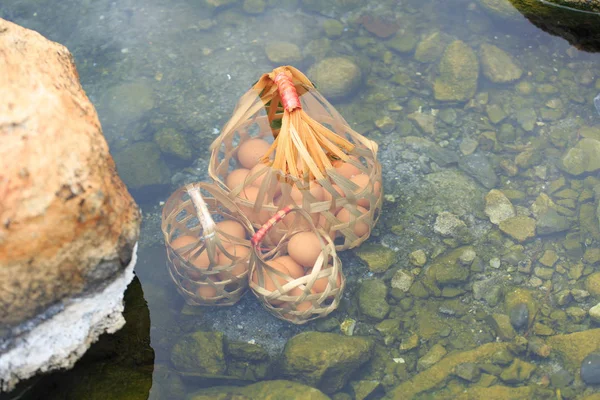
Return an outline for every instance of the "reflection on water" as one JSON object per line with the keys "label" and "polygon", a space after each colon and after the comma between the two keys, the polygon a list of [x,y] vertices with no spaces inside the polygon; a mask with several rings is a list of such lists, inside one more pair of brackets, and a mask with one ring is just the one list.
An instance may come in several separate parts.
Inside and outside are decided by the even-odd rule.
{"label": "reflection on water", "polygon": [[[600,194],[600,120],[593,103],[600,90],[599,55],[578,50],[567,41],[536,28],[506,1],[310,1],[214,0],[192,1],[16,1],[0,4],[0,15],[66,45],[74,54],[84,88],[96,106],[120,174],[145,211],[136,281],[127,294],[128,326],[117,335],[104,337],[73,370],[22,384],[23,398],[146,398],[175,399],[210,385],[240,385],[283,377],[316,386],[339,399],[389,396],[399,398],[571,398],[596,391],[599,362],[595,357],[580,370],[589,352],[600,348],[596,325],[600,320],[600,234],[597,205]],[[343,91],[341,99],[332,102],[356,130],[379,142],[386,197],[382,218],[366,249],[340,254],[348,283],[341,309],[324,319],[298,328],[272,318],[249,294],[236,306],[219,309],[186,307],[168,277],[160,227],[160,204],[182,183],[206,179],[208,147],[240,97],[261,74],[289,62],[310,74],[315,65],[340,56],[349,59],[361,73],[357,76],[326,68],[318,90]],[[288,340],[303,331],[340,332],[340,326],[354,326],[354,336],[368,337],[370,345],[351,343],[354,374],[338,381],[326,372],[332,387],[277,358]],[[253,385],[245,394],[258,399],[267,389]],[[316,350],[330,346],[322,336],[312,336]],[[214,392],[204,392],[195,398],[216,398]],[[178,373],[177,365],[194,372]]]}

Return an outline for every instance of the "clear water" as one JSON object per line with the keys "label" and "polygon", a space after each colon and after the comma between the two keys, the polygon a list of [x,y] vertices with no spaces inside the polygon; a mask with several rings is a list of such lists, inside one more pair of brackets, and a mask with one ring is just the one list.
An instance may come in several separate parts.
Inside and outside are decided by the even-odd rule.
{"label": "clear water", "polygon": [[[535,300],[537,331],[520,332],[527,337],[562,334],[595,328],[586,311],[598,302],[594,295],[562,304],[557,298],[566,290],[586,289],[586,278],[598,269],[593,250],[600,242],[594,198],[596,171],[573,177],[557,167],[561,157],[583,137],[600,138],[600,117],[597,112],[600,89],[600,55],[572,47],[565,39],[546,33],[518,14],[506,20],[489,12],[477,1],[338,1],[326,2],[268,1],[263,12],[247,13],[240,1],[214,11],[205,0],[95,1],[14,0],[0,3],[0,16],[29,28],[67,46],[74,55],[84,89],[96,107],[118,169],[144,211],[136,280],[127,294],[127,327],[115,336],[102,338],[74,369],[25,382],[6,398],[99,399],[178,399],[202,387],[249,383],[229,377],[198,378],[177,374],[170,362],[171,347],[183,334],[199,330],[223,332],[227,340],[258,342],[275,358],[290,337],[309,329],[339,331],[337,323],[349,318],[358,320],[354,334],[373,336],[391,358],[404,360],[392,374],[376,376],[386,391],[417,375],[417,361],[436,343],[450,352],[468,350],[497,339],[485,316],[507,312],[501,293],[525,287]],[[185,306],[167,275],[160,223],[161,203],[182,183],[206,179],[208,148],[240,97],[261,75],[276,66],[266,57],[265,48],[272,40],[293,43],[303,52],[296,66],[305,71],[319,58],[337,55],[351,57],[362,69],[363,83],[350,97],[333,103],[355,129],[379,143],[387,199],[381,221],[369,242],[394,249],[397,260],[385,274],[373,274],[352,250],[341,255],[349,284],[341,308],[324,322],[293,326],[272,318],[250,294],[228,309],[192,309]],[[435,32],[463,41],[479,55],[481,43],[492,44],[504,50],[523,71],[521,78],[509,83],[493,83],[480,71],[476,95],[468,101],[436,102],[432,85],[438,73],[439,56],[428,62],[415,61],[413,45],[400,52],[365,28],[363,14],[397,23],[398,33],[416,42]],[[409,263],[409,253],[423,249],[429,261],[466,242],[474,247],[478,258],[467,280],[441,294],[390,293],[391,317],[403,321],[399,336],[388,341],[356,307],[357,290],[363,280],[377,278],[389,283],[397,269],[416,274],[415,283],[426,273]],[[506,191],[520,215],[531,215],[533,202],[546,192],[569,223],[568,229],[537,236],[521,244],[500,232],[484,213],[483,196],[493,187]],[[532,377],[511,386],[546,386],[568,399],[596,389],[578,382],[567,389],[549,380],[565,368],[572,377],[579,371],[565,366],[555,355],[546,360],[528,352],[520,358],[539,367]],[[181,135],[193,152],[180,158],[164,151],[153,161],[151,177],[138,172],[138,158],[150,158],[159,151],[156,144],[164,133]],[[434,229],[439,212],[448,211],[463,220],[469,235],[444,236]],[[443,385],[421,395],[427,398],[443,398],[466,381],[448,378]],[[416,332],[421,339],[417,350],[400,354],[398,344]],[[342,23],[340,36],[328,39],[322,25],[330,18]],[[353,380],[374,379],[364,367]],[[554,252],[559,259],[552,263],[541,257]],[[476,145],[478,157],[467,157]]]}

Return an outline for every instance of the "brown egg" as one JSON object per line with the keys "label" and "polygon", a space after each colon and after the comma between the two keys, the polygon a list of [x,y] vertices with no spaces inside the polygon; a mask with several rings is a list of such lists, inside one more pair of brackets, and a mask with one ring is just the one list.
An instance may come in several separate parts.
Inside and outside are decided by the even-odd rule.
{"label": "brown egg", "polygon": [[[356,191],[356,193],[359,193],[368,187],[370,179],[368,175],[362,173],[357,175],[349,179],[359,187]],[[367,198],[362,197],[357,199],[357,204],[362,207],[369,208],[370,204]],[[373,189],[375,195],[379,195],[380,190],[381,186],[379,182],[375,182]]]}
{"label": "brown egg", "polygon": [[312,232],[300,232],[293,236],[288,243],[288,253],[293,259],[295,261],[302,266],[307,267],[313,267],[322,250],[320,241],[316,234]]}
{"label": "brown egg", "polygon": [[[192,265],[198,270],[207,269],[210,265],[210,259],[206,249],[199,254],[197,258],[191,260]],[[203,274],[199,271],[190,270],[187,275],[192,279],[197,280],[201,278]],[[217,259],[219,254],[218,249],[215,255]]]}
{"label": "brown egg", "polygon": [[[313,293],[320,293],[324,292],[327,287],[329,281],[329,277],[321,277],[323,278],[318,278],[313,284],[311,291]],[[339,288],[341,285],[341,273],[338,272],[338,275],[336,281],[336,286]],[[306,275],[310,275],[312,273],[312,269],[309,269],[306,274]],[[330,265],[325,268],[331,268],[331,265]]]}
{"label": "brown egg", "polygon": [[288,269],[289,275],[296,279],[304,276],[304,268],[296,262],[293,258],[289,256],[284,256],[278,257],[273,259],[273,261],[277,262],[283,265]]}
{"label": "brown egg", "polygon": [[[182,248],[183,248],[195,242],[197,242],[197,238],[194,237],[189,235],[183,235],[185,236],[180,236],[178,237],[170,243],[171,248],[178,252],[180,255],[182,252]],[[190,251],[193,247],[190,246],[190,247],[185,250]]]}
{"label": "brown egg", "polygon": [[[361,237],[369,232],[369,226],[365,221],[360,220],[354,224],[354,232],[356,236]],[[343,208],[335,215],[342,223],[346,223],[356,219],[356,218],[347,208]],[[356,206],[358,210],[363,214],[367,213],[368,210],[360,206]]]}
{"label": "brown egg", "polygon": [[336,240],[335,239],[337,235],[337,232],[331,229],[331,227],[327,220],[323,214],[320,214],[317,226],[318,227],[326,231],[327,231],[329,227],[329,235],[332,240]]}
{"label": "brown egg", "polygon": [[240,168],[232,171],[227,175],[226,180],[226,184],[229,189],[233,189],[243,184],[248,176],[251,170],[244,168]]}
{"label": "brown egg", "polygon": [[[225,250],[233,256],[237,258],[246,258],[243,260],[234,265],[232,269],[228,272],[235,276],[239,276],[243,274],[248,268],[249,264],[249,259],[245,257],[247,257],[250,252],[250,248],[240,245],[234,245],[226,247],[225,246]],[[221,252],[218,258],[218,265],[227,265],[231,264],[233,260],[226,255],[225,253]],[[219,273],[220,280],[228,279],[228,273]]]}
{"label": "brown egg", "polygon": [[[360,173],[360,169],[350,163],[339,160],[333,164],[334,166],[339,174],[349,179],[356,175]],[[358,158],[356,156],[352,156],[349,158],[359,162]]]}
{"label": "brown egg", "polygon": [[[196,295],[197,295],[205,299],[208,299],[216,296],[217,292],[216,288],[212,286],[206,285],[201,285],[203,286],[198,286],[196,290]],[[212,280],[214,279],[212,278],[208,278]]]}
{"label": "brown egg", "polygon": [[316,201],[321,201],[324,199],[323,194],[323,189],[321,185],[314,181],[310,181],[308,189],[304,188],[301,191],[297,186],[293,186],[290,192],[290,196],[293,201],[298,205],[302,205],[304,195],[308,190],[313,197],[314,197]]}
{"label": "brown egg", "polygon": [[238,149],[237,157],[239,162],[244,168],[251,169],[258,163],[260,158],[264,156],[270,147],[269,143],[262,139],[255,138],[247,140],[240,145]]}
{"label": "brown egg", "polygon": [[[267,272],[268,271],[264,271],[263,278],[263,286],[267,291],[272,292],[276,290],[277,288],[275,284]],[[274,269],[283,273],[289,276],[289,272],[285,266],[272,260],[265,263],[270,266]],[[285,285],[288,281],[284,278],[273,274],[274,278],[278,283],[281,286]],[[258,271],[256,268],[252,276],[252,280],[255,284],[259,285],[258,275]],[[271,300],[270,303],[275,306],[283,303],[282,301],[276,300]]]}
{"label": "brown egg", "polygon": [[[249,206],[240,206],[240,209],[246,216],[251,222],[258,224],[264,224],[270,217],[269,211],[262,210],[256,214],[253,210],[253,207]],[[259,188],[253,186],[249,186],[244,188],[239,195],[240,198],[247,200],[254,204],[256,202],[259,192]]]}
{"label": "brown egg", "polygon": [[[216,224],[216,228],[225,234],[238,238],[243,239],[246,237],[246,231],[243,225],[237,221],[231,220],[224,220]],[[224,235],[219,234],[219,237],[223,243],[224,246],[232,241]]]}

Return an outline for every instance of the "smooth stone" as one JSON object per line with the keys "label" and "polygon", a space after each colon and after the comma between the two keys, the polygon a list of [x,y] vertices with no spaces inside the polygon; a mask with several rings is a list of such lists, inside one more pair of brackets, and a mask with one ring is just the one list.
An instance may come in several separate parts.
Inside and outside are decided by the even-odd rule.
{"label": "smooth stone", "polygon": [[509,218],[516,216],[516,210],[511,202],[501,190],[492,189],[485,197],[485,201],[486,203],[484,211],[492,223],[496,225]]}
{"label": "smooth stone", "polygon": [[465,43],[459,40],[454,40],[445,50],[439,64],[439,74],[434,83],[434,96],[437,101],[467,101],[475,95],[479,74],[479,63],[476,55],[472,48]]}
{"label": "smooth stone", "polygon": [[316,84],[320,93],[327,99],[340,99],[349,95],[361,85],[362,81],[362,74],[358,65],[349,59],[341,57],[329,57],[323,59],[315,64],[309,69],[307,74]]}
{"label": "smooth stone", "polygon": [[585,357],[581,364],[581,368],[580,372],[582,380],[588,385],[596,385],[600,384],[600,354],[596,353],[592,353]]}
{"label": "smooth stone", "polygon": [[477,152],[463,157],[459,160],[458,164],[461,169],[474,178],[486,188],[491,189],[497,186],[498,178],[488,158],[485,154]]}
{"label": "smooth stone", "polygon": [[295,64],[302,60],[302,53],[300,49],[296,44],[287,42],[272,42],[266,45],[265,50],[267,57],[272,63],[280,65],[281,64]]}
{"label": "smooth stone", "polygon": [[480,47],[480,59],[484,76],[494,83],[506,83],[516,81],[521,77],[523,70],[518,66],[516,64],[513,58],[508,53],[493,45],[483,43]]}
{"label": "smooth stone", "polygon": [[512,326],[517,330],[524,329],[528,327],[529,317],[529,310],[527,304],[519,303],[510,309],[509,315]]}

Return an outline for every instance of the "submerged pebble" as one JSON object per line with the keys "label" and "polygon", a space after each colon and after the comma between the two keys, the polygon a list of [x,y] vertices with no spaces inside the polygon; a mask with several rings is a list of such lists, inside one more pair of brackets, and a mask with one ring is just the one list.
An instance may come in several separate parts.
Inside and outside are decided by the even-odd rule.
{"label": "submerged pebble", "polygon": [[582,363],[581,368],[581,377],[584,382],[589,385],[595,385],[600,384],[600,354],[596,353],[592,353],[585,357]]}

